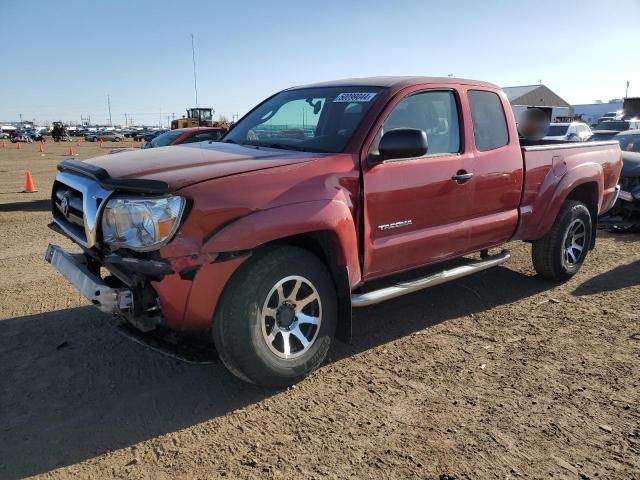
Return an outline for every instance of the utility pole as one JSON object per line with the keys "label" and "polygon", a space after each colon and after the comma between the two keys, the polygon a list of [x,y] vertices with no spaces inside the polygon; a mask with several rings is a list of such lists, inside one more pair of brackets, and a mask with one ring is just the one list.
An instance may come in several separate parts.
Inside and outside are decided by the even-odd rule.
{"label": "utility pole", "polygon": [[108,103],[109,121],[109,125],[112,126],[113,126],[112,122],[111,109],[110,99],[110,95],[108,93],[107,97]]}
{"label": "utility pole", "polygon": [[22,123],[22,113],[19,114],[20,119],[20,123]]}
{"label": "utility pole", "polygon": [[628,80],[626,83],[625,97],[623,98],[627,98],[628,96],[628,91],[630,83]]}
{"label": "utility pole", "polygon": [[124,113],[125,119],[125,127],[128,127],[127,113],[126,112]]}
{"label": "utility pole", "polygon": [[194,81],[195,103],[196,108],[198,108],[198,100],[197,81],[196,68],[195,53],[194,40],[194,36],[195,35],[191,34],[192,52],[193,67]]}

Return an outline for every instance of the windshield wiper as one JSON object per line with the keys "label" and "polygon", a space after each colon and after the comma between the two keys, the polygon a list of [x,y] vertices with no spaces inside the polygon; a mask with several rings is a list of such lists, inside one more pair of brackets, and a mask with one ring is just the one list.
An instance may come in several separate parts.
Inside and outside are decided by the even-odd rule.
{"label": "windshield wiper", "polygon": [[237,142],[232,139],[227,139],[222,142],[224,143],[229,143],[236,144]]}
{"label": "windshield wiper", "polygon": [[299,151],[303,152],[307,151],[305,148],[289,144],[273,143],[274,144],[270,144],[266,147],[271,148],[281,149],[288,150]]}

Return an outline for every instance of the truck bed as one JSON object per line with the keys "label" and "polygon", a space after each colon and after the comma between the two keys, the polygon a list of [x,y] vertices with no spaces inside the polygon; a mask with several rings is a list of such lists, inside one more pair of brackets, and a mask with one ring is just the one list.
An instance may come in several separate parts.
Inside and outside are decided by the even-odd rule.
{"label": "truck bed", "polygon": [[521,149],[525,173],[520,211],[521,219],[519,228],[515,238],[529,241],[541,238],[549,229],[568,193],[580,186],[580,191],[573,195],[581,195],[594,199],[601,199],[594,214],[599,215],[611,207],[614,199],[621,166],[621,152],[617,141],[584,142],[580,143],[551,140],[521,141]]}

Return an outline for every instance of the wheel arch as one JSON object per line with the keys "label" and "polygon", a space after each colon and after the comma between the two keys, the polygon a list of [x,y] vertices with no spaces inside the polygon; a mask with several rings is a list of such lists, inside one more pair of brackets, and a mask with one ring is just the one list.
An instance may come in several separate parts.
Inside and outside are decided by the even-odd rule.
{"label": "wheel arch", "polygon": [[[251,252],[251,256],[262,255],[279,246],[293,246],[307,250],[321,260],[327,268],[335,285],[338,304],[338,313],[336,337],[345,342],[350,342],[352,328],[351,289],[361,281],[361,274],[355,226],[351,212],[345,202],[335,200],[309,202],[284,206],[257,212],[242,218],[228,225],[214,235],[203,247],[202,252],[221,253],[243,251]],[[227,284],[233,281],[232,275]],[[222,295],[227,287],[225,284]]]}
{"label": "wheel arch", "polygon": [[566,197],[564,201],[571,200],[579,201],[587,206],[591,217],[591,241],[589,247],[590,250],[595,247],[596,239],[598,214],[599,198],[599,187],[597,181],[588,181],[573,188]]}

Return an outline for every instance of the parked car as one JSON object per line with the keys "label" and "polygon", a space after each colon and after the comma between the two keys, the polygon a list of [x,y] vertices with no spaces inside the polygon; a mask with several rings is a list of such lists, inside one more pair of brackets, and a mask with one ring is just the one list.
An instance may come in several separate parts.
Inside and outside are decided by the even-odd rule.
{"label": "parked car", "polygon": [[[618,142],[537,144],[537,138],[520,138],[507,96],[495,85],[467,80],[420,77],[377,77],[315,84],[285,90],[265,100],[233,126],[221,142],[132,151],[80,161],[61,161],[52,193],[52,227],[81,246],[84,253],[72,254],[53,244],[48,247],[45,258],[100,310],[122,317],[144,332],[156,329],[190,331],[212,339],[221,361],[239,378],[271,388],[293,384],[323,363],[333,337],[350,339],[352,308],[371,305],[478,272],[509,261],[509,251],[489,251],[515,240],[531,242],[533,266],[542,278],[565,282],[578,271],[595,243],[596,219],[615,203],[622,164]],[[312,137],[292,138],[287,132],[315,125]],[[432,269],[428,275],[414,273],[427,265]],[[476,261],[462,258],[479,251]],[[398,273],[404,274],[402,283],[393,283]],[[453,267],[441,266],[448,260],[458,261]],[[101,268],[111,273],[108,279],[102,279]]]}
{"label": "parked car", "polygon": [[33,142],[33,140],[30,134],[26,131],[17,131],[11,138],[11,142],[14,143],[29,143]]}
{"label": "parked car", "polygon": [[610,112],[606,113],[598,119],[597,123],[603,122],[604,121],[615,120],[619,120],[623,118],[623,112],[621,111],[619,112]]}
{"label": "parked car", "polygon": [[[155,137],[149,142],[144,143],[140,148],[144,149],[153,148],[206,141],[219,141],[227,130],[219,127],[196,127],[194,128],[188,128],[171,130]],[[127,151],[136,150],[132,148],[118,148],[110,151],[111,154],[120,153]]]}
{"label": "parked car", "polygon": [[592,131],[588,125],[582,122],[573,122],[569,123],[551,123],[547,135],[543,138],[546,140],[559,140],[579,142],[587,141],[592,135]]}
{"label": "parked car", "polygon": [[631,152],[640,153],[640,129],[635,129],[621,132],[615,135],[614,139],[618,141],[623,152]]}
{"label": "parked car", "polygon": [[194,128],[188,128],[171,130],[163,133],[157,136],[150,141],[144,144],[142,148],[152,148],[189,143],[194,143],[204,141],[219,141],[227,130],[219,127],[196,127]]}
{"label": "parked car", "polygon": [[166,130],[157,130],[153,131],[147,131],[141,132],[135,135],[135,137],[134,137],[136,141],[140,141],[144,140],[145,142],[149,142],[158,136],[166,132]]}
{"label": "parked car", "polygon": [[102,140],[105,141],[112,141],[117,142],[124,141],[124,135],[121,134],[114,131],[103,131],[97,132],[89,133],[85,135],[85,140],[88,141],[93,141],[93,142]]}
{"label": "parked car", "polygon": [[637,149],[636,151],[623,151],[622,155],[623,159],[623,166],[621,174],[620,183],[621,190],[619,196],[612,209],[599,219],[599,226],[606,227],[613,232],[635,232],[640,231],[640,154]]}
{"label": "parked car", "polygon": [[0,139],[6,139],[10,138],[10,135],[8,133],[4,132],[0,132]]}
{"label": "parked car", "polygon": [[30,130],[29,129],[28,134],[33,141],[39,141],[43,140],[43,135],[38,131],[34,130]]}
{"label": "parked car", "polygon": [[592,136],[589,141],[612,140],[619,133],[625,131],[635,129],[640,129],[640,120],[634,120],[609,120],[602,122],[600,122],[592,132]]}

